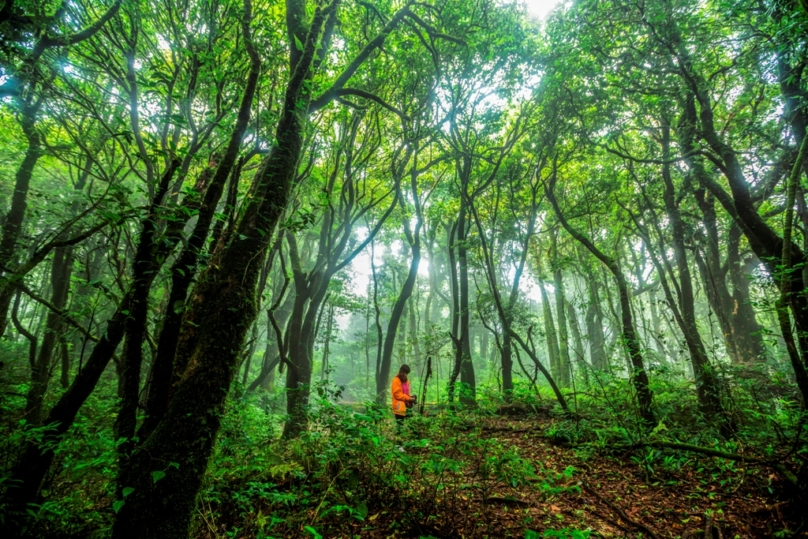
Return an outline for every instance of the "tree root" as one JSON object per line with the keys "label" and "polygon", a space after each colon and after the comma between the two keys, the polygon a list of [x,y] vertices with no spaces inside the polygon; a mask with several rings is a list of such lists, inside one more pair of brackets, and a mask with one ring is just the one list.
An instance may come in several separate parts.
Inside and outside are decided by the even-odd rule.
{"label": "tree root", "polygon": [[608,523],[612,525],[618,529],[626,533],[630,533],[630,529],[625,526],[621,524],[615,519],[607,516],[597,511],[593,510],[588,510],[589,513],[597,517],[603,521]]}
{"label": "tree root", "polygon": [[623,510],[604,498],[589,486],[587,482],[583,481],[581,487],[596,498],[605,505],[617,512],[623,521],[631,525],[645,533],[652,539],[658,539],[657,535],[648,527],[640,522],[631,519]]}
{"label": "tree root", "polygon": [[682,539],[693,539],[702,534],[703,534],[704,539],[723,539],[723,535],[719,526],[714,523],[712,516],[707,515],[706,518],[706,524],[704,530],[699,530],[694,532],[686,531],[682,534]]}

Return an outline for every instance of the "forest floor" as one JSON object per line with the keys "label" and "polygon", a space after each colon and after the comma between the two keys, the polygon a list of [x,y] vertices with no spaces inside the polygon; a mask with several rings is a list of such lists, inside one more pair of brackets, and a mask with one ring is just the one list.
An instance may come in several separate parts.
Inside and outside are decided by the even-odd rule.
{"label": "forest floor", "polygon": [[[654,475],[625,453],[608,456],[593,454],[582,456],[572,448],[556,445],[542,434],[546,425],[544,421],[523,421],[501,420],[488,427],[491,436],[520,448],[522,456],[560,474],[571,466],[578,471],[565,481],[568,486],[579,486],[557,494],[552,501],[535,501],[535,491],[528,486],[505,489],[495,498],[502,501],[502,510],[489,513],[492,517],[490,537],[524,536],[526,515],[533,518],[529,528],[540,530],[548,528],[590,530],[596,535],[607,537],[665,537],[706,536],[705,528],[711,527],[715,537],[774,537],[779,532],[784,538],[783,530],[798,531],[801,511],[806,518],[805,510],[795,506],[796,501],[781,501],[776,494],[784,488],[783,481],[771,470],[754,466],[725,468],[712,457],[696,456],[676,471],[657,469]],[[511,509],[510,498],[523,501],[518,512]]]}
{"label": "forest floor", "polygon": [[[664,462],[646,462],[624,451],[610,455],[580,452],[545,435],[550,419],[495,419],[486,422],[481,435],[518,449],[520,455],[556,479],[549,495],[530,482],[523,485],[500,487],[485,498],[460,495],[451,512],[435,514],[431,524],[400,527],[406,517],[401,511],[382,509],[361,525],[357,523],[351,534],[355,537],[380,538],[433,537],[437,538],[500,537],[538,538],[543,537],[600,537],[715,538],[798,537],[805,533],[808,514],[798,500],[783,498],[785,483],[775,472],[763,466],[734,464],[721,459],[691,454],[681,459],[677,470],[664,469]],[[418,448],[408,448],[407,452],[419,452]]]}

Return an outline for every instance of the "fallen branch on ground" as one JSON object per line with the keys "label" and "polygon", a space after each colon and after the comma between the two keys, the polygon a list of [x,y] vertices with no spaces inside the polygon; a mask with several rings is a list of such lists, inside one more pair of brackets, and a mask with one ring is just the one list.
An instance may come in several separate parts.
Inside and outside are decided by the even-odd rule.
{"label": "fallen branch on ground", "polygon": [[649,447],[675,449],[679,450],[688,451],[739,462],[758,464],[771,467],[778,471],[782,476],[794,486],[798,486],[798,478],[780,462],[768,460],[731,453],[709,448],[676,442],[668,442],[661,441],[657,442],[643,442],[635,444],[633,447]]}
{"label": "fallen branch on ground", "polygon": [[622,519],[627,523],[644,532],[652,539],[658,539],[655,533],[649,528],[640,522],[632,520],[624,511],[604,498],[593,489],[584,480],[581,485],[585,490],[606,505],[619,514]]}
{"label": "fallen branch on ground", "polygon": [[609,517],[597,511],[589,509],[588,512],[602,520],[614,526],[622,531],[626,533],[630,533],[629,528],[620,524],[617,520]]}
{"label": "fallen branch on ground", "polygon": [[712,517],[708,515],[706,517],[706,524],[704,530],[699,530],[695,532],[691,531],[685,531],[682,535],[682,539],[692,539],[701,533],[705,539],[723,539],[723,535],[719,526],[715,525]]}

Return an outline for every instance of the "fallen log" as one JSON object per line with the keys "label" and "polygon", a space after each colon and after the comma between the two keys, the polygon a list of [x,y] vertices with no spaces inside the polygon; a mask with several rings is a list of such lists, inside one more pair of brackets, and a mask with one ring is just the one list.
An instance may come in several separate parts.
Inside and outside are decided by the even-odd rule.
{"label": "fallen log", "polygon": [[632,448],[641,447],[665,448],[692,452],[739,462],[750,463],[771,467],[777,471],[790,483],[795,486],[799,486],[799,482],[797,476],[789,470],[780,462],[752,457],[694,445],[675,442],[655,441],[657,442],[640,442],[633,445]]}

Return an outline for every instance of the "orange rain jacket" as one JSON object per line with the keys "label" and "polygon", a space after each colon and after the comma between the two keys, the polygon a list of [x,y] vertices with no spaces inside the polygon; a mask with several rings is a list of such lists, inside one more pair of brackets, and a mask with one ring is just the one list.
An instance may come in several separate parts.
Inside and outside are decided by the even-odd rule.
{"label": "orange rain jacket", "polygon": [[403,384],[397,375],[393,377],[391,389],[393,411],[394,415],[405,416],[407,412],[405,403],[414,400],[410,396],[403,391]]}

